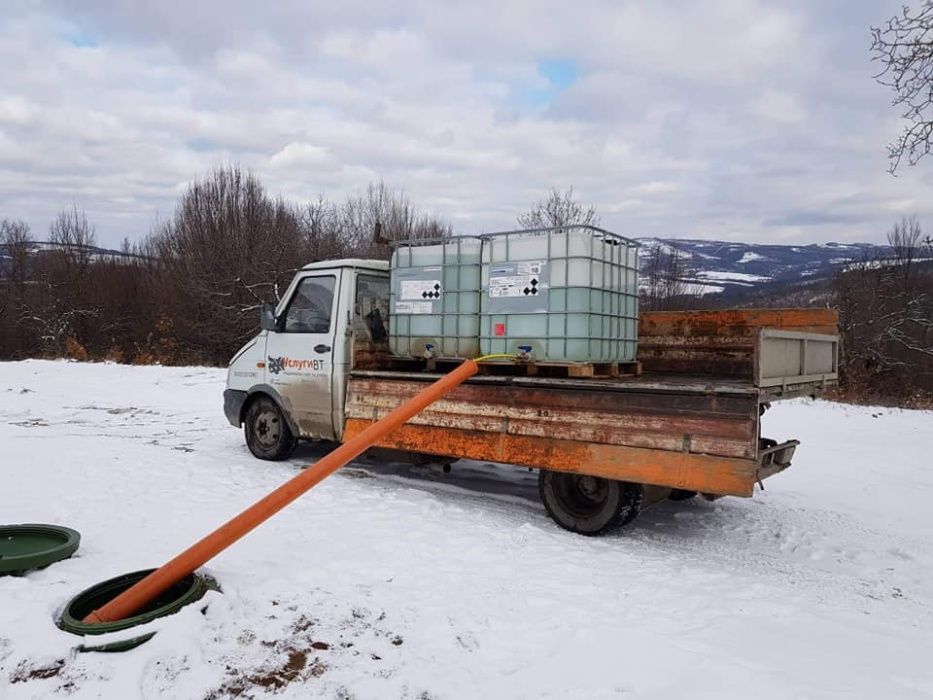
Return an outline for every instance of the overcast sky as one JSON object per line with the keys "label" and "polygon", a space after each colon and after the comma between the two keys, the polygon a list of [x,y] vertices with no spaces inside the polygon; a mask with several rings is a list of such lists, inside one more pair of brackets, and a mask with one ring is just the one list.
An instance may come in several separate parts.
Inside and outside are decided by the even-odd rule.
{"label": "overcast sky", "polygon": [[894,178],[888,174],[885,146],[901,128],[889,91],[872,80],[869,28],[896,12],[901,0],[611,2],[474,0],[450,4],[432,0],[406,3],[227,0],[3,0],[0,9],[0,217],[24,218],[42,238],[54,213],[73,201],[88,212],[103,245],[145,236],[155,218],[169,216],[187,182],[220,163],[239,163],[257,172],[270,191],[293,199],[340,198],[380,178],[404,191],[419,205],[448,219],[461,231],[475,232],[513,226],[516,214],[553,186],[573,186],[581,199],[596,203],[607,227],[632,236],[652,235],[766,242],[879,241],[896,217],[914,213],[933,230],[933,157]]}

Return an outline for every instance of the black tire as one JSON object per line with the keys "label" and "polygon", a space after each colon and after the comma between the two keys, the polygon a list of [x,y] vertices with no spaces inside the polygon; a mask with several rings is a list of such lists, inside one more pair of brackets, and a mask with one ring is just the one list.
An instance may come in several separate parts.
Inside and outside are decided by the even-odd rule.
{"label": "black tire", "polygon": [[670,501],[679,502],[686,501],[691,499],[698,495],[696,491],[685,490],[681,489],[673,489],[668,497]]}
{"label": "black tire", "polygon": [[639,514],[642,505],[643,491],[641,485],[579,474],[560,472],[542,469],[539,473],[539,494],[549,515],[560,527],[579,534],[590,536],[601,535],[628,524]]}
{"label": "black tire", "polygon": [[252,401],[247,408],[244,421],[244,432],[247,445],[254,456],[261,459],[275,461],[286,459],[294,448],[297,441],[281,411],[274,401],[267,397],[259,397]]}

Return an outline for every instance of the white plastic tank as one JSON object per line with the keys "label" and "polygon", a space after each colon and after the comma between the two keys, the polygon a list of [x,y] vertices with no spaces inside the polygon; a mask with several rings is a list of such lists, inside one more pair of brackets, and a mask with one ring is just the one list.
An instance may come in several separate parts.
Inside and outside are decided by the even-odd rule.
{"label": "white plastic tank", "polygon": [[479,345],[481,354],[530,352],[531,359],[540,362],[621,362],[635,360],[638,317],[637,242],[588,225],[556,228],[487,234],[483,236]]}
{"label": "white plastic tank", "polygon": [[481,241],[478,237],[457,236],[443,241],[406,241],[394,243],[390,264],[391,276],[389,319],[389,340],[391,354],[406,357],[471,358],[479,355],[479,327],[481,260]]}

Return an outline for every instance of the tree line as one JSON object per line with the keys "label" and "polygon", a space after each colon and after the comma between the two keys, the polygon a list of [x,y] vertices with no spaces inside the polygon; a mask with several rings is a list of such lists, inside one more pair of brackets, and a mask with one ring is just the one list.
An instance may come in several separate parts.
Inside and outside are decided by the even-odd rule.
{"label": "tree line", "polygon": [[421,212],[403,192],[378,181],[338,203],[322,197],[300,206],[269,194],[255,175],[233,166],[219,168],[189,185],[170,219],[156,223],[147,237],[136,244],[125,240],[119,255],[109,255],[97,248],[95,229],[77,205],[62,211],[50,225],[46,244],[37,248],[34,232],[22,220],[0,220],[0,359],[15,359],[40,356],[172,364],[224,364],[236,348],[256,331],[259,308],[264,301],[276,302],[297,269],[308,262],[341,257],[388,258],[389,248],[374,241],[375,222],[380,222],[385,239],[440,238],[454,234],[451,226],[436,216]]}
{"label": "tree line", "polygon": [[[124,244],[118,256],[97,249],[94,227],[75,205],[63,211],[50,224],[46,246],[37,250],[33,233],[24,222],[0,220],[0,360],[41,356],[169,364],[222,364],[256,331],[261,303],[277,301],[297,269],[308,262],[343,257],[388,258],[389,248],[373,238],[377,221],[386,240],[440,239],[454,235],[454,229],[439,217],[422,212],[401,192],[380,181],[338,203],[320,197],[300,206],[270,195],[253,174],[227,166],[191,183],[170,219],[157,223],[143,241]],[[928,403],[933,399],[933,245],[914,217],[899,221],[888,234],[890,254],[879,254],[840,268],[824,292],[807,303],[832,306],[840,311],[842,394],[858,400]],[[719,295],[698,296],[686,260],[675,250],[659,243],[642,249],[641,309],[645,310],[716,308]],[[516,218],[522,228],[601,224],[594,206],[581,205],[571,190],[554,189]],[[775,305],[767,298],[757,300],[758,305]]]}
{"label": "tree line", "polygon": [[892,227],[887,236],[890,254],[869,256],[839,269],[832,282],[831,301],[840,314],[842,392],[849,398],[870,402],[894,400],[903,405],[933,406],[933,240],[924,234],[916,217],[904,217]]}

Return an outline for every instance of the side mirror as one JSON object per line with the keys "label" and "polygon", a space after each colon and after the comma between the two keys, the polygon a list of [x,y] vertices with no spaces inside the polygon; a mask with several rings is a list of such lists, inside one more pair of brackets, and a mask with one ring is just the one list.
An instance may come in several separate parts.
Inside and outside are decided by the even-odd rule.
{"label": "side mirror", "polygon": [[262,304],[261,310],[260,325],[261,330],[268,331],[276,331],[276,322],[274,306],[270,303],[267,302]]}

